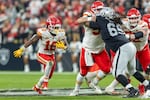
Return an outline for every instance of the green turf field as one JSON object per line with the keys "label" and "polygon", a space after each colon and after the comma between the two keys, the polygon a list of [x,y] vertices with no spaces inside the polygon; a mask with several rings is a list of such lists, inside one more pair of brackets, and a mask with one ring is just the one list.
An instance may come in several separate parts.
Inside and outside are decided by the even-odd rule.
{"label": "green turf field", "polygon": [[[1,70],[0,75],[0,90],[7,90],[16,89],[20,90],[25,89],[31,89],[34,84],[38,81],[42,74],[41,72],[31,72],[27,73],[21,72],[2,72]],[[92,95],[88,96],[84,95],[72,97],[68,96],[42,96],[35,95],[31,96],[0,96],[0,100],[86,100],[107,100],[142,100],[138,98],[133,98],[127,99],[129,98],[123,98],[120,96],[101,95]],[[49,80],[49,88],[53,89],[57,89],[72,88],[74,87],[76,76],[76,74],[67,72],[61,74],[59,73],[54,73],[54,74],[51,80]],[[100,87],[105,88],[113,79],[114,78],[110,75],[108,75],[99,83]],[[137,87],[138,83],[133,77],[132,80],[132,84]],[[84,83],[82,86],[82,88],[87,88],[87,86],[84,81]],[[119,87],[121,87],[120,85]]]}

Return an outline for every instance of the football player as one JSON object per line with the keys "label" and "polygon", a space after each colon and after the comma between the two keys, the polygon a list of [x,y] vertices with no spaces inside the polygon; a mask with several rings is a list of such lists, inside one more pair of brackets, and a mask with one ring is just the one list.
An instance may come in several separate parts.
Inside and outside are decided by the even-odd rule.
{"label": "football player", "polygon": [[[130,93],[124,97],[135,97],[139,96],[139,92],[131,85],[126,76],[126,74],[124,74],[124,71],[127,70],[129,74],[133,76],[139,81],[146,87],[146,94],[149,94],[150,90],[150,82],[144,78],[144,77],[141,73],[136,70],[136,56],[135,58],[136,52],[136,48],[134,44],[125,37],[125,33],[122,29],[120,23],[118,23],[118,21],[114,20],[118,17],[117,15],[113,9],[108,7],[104,7],[100,12],[100,16],[93,16],[88,18],[82,19],[82,23],[83,22],[89,21],[90,22],[85,24],[94,29],[99,29],[101,33],[102,38],[107,46],[114,52],[116,53],[114,57],[112,67],[113,65],[112,72],[113,75],[120,84]],[[131,40],[134,38],[135,39],[139,39],[142,35],[144,33],[135,32],[134,35],[135,35]],[[101,24],[102,23],[104,24]]]}
{"label": "football player", "polygon": [[[136,55],[137,58],[140,63],[143,70],[145,74],[144,73],[146,79],[147,79],[146,77],[149,75],[150,71],[150,66],[149,68],[150,62],[150,51],[148,42],[149,32],[149,28],[146,22],[144,22],[148,20],[146,16],[143,16],[143,19],[142,21],[141,19],[141,15],[139,11],[135,8],[131,8],[127,13],[127,18],[122,20],[123,26],[124,24],[123,28],[126,34],[126,36],[129,40],[133,42],[136,47],[137,50]],[[110,93],[114,91],[114,87],[116,87],[118,83],[115,79],[108,87],[106,87],[105,91]],[[140,88],[140,86],[141,88],[143,84],[139,86],[139,90]],[[129,73],[127,72],[126,72],[124,73]],[[141,90],[139,91],[144,91],[142,90]],[[140,94],[145,94],[143,93],[142,93]],[[144,21],[143,21],[144,19],[145,21]]]}
{"label": "football player", "polygon": [[61,28],[61,23],[59,19],[52,15],[53,16],[49,16],[46,21],[46,28],[40,28],[37,30],[37,34],[33,35],[32,38],[27,41],[22,47],[15,51],[14,52],[14,56],[18,58],[19,57],[21,57],[24,52],[26,48],[35,42],[39,40],[41,40],[37,55],[37,60],[42,64],[43,64],[45,71],[44,70],[44,75],[42,76],[41,77],[37,83],[33,86],[33,90],[34,90],[40,94],[42,94],[41,88],[44,84],[44,87],[47,87],[48,85],[48,80],[52,77],[55,67],[56,63],[55,58],[55,51],[57,48],[62,49],[67,49],[67,43],[64,29]]}
{"label": "football player", "polygon": [[[77,76],[76,78],[76,82],[75,87],[73,91],[70,95],[70,96],[74,96],[79,95],[79,93],[80,87],[82,83],[84,78],[86,78],[87,82],[89,87],[94,88],[96,93],[101,94],[102,94],[102,90],[99,88],[98,83],[101,79],[103,79],[106,74],[110,72],[111,64],[110,58],[109,57],[105,49],[105,44],[101,38],[100,38],[101,36],[99,32],[99,30],[92,29],[85,25],[84,26],[84,30],[85,30],[83,39],[82,44],[82,46],[80,54],[80,71]],[[98,16],[100,11],[104,6],[103,2],[99,1],[95,1],[91,6],[91,10],[89,11],[84,12],[82,17],[81,17],[76,21],[79,23],[81,23],[82,18],[87,18],[94,15]]]}

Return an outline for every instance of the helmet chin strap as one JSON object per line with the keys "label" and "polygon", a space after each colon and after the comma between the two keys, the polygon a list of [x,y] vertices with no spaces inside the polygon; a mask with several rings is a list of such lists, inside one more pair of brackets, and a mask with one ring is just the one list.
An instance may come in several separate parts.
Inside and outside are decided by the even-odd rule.
{"label": "helmet chin strap", "polygon": [[57,35],[51,32],[49,33],[53,36],[55,36]]}

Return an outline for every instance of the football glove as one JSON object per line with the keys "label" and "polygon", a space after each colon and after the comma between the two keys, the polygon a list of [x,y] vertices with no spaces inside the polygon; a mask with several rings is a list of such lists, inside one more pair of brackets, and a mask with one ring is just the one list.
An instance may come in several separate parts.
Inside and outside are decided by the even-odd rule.
{"label": "football glove", "polygon": [[57,41],[56,44],[56,48],[61,49],[66,49],[67,48],[63,42],[61,41]]}
{"label": "football glove", "polygon": [[24,48],[20,48],[16,50],[13,52],[14,57],[19,58],[21,57],[24,51]]}

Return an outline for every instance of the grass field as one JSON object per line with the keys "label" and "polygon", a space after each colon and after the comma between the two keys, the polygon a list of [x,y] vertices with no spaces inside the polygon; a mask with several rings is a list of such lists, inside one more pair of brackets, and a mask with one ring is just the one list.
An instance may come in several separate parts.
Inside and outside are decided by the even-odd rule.
{"label": "grass field", "polygon": [[[20,90],[25,89],[31,89],[34,84],[38,81],[42,74],[41,72],[31,72],[27,73],[21,72],[2,72],[1,70],[0,75],[0,90],[9,90],[16,89]],[[0,96],[0,100],[86,100],[107,100],[142,100],[139,98],[123,98],[120,96],[102,95],[92,95],[88,96],[84,95],[72,97],[68,96],[48,96],[40,95],[42,96],[37,95],[33,96]],[[49,80],[49,88],[54,89],[58,89],[71,88],[73,89],[75,83],[76,75],[77,74],[66,72],[64,73],[54,73],[54,74],[51,80]],[[101,82],[100,80],[99,86],[103,88],[105,88],[113,79],[114,78],[110,75],[107,75]],[[132,80],[132,84],[137,87],[138,83],[133,77]],[[82,88],[87,88],[87,86],[84,81],[84,83],[82,86]],[[121,87],[120,85],[119,87]]]}

